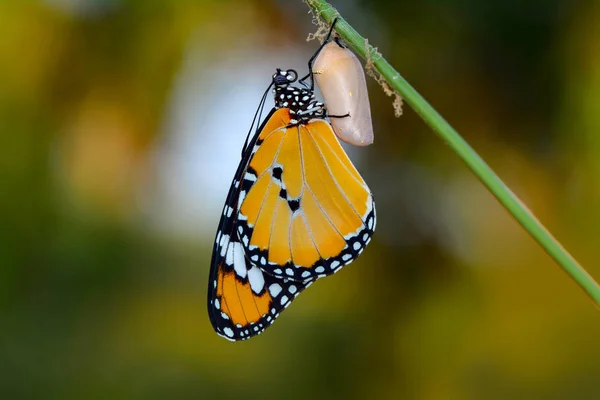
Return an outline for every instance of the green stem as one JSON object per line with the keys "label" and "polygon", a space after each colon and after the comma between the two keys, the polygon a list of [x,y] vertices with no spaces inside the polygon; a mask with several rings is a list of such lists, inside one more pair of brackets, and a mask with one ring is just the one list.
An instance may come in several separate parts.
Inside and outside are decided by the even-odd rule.
{"label": "green stem", "polygon": [[335,29],[354,51],[362,57],[371,60],[375,67],[390,86],[400,94],[404,99],[421,117],[441,139],[449,145],[507,210],[577,284],[584,290],[596,305],[600,307],[600,287],[596,282],[561,245],[518,198],[504,183],[465,140],[449,124],[404,78],[351,26],[340,16],[336,9],[325,1],[319,0],[306,0],[307,4],[329,24],[337,17]]}

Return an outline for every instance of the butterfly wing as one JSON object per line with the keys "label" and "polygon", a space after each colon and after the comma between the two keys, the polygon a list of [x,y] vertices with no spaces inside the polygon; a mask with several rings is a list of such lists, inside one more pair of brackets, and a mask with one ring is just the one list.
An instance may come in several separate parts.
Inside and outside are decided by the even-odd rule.
{"label": "butterfly wing", "polygon": [[289,123],[289,113],[283,108],[269,114],[259,132],[250,142],[243,155],[230,188],[220,221],[213,250],[208,295],[208,310],[211,323],[218,334],[230,340],[243,340],[258,334],[272,324],[282,310],[286,308],[297,295],[312,283],[312,281],[299,282],[266,274],[248,259],[238,234],[238,212],[240,200],[251,183],[244,178],[247,174],[248,162],[259,147],[260,132],[275,132]]}
{"label": "butterfly wing", "polygon": [[242,245],[236,237],[232,224],[229,230],[225,230],[217,239],[209,287],[209,299],[208,303],[210,319],[216,332],[227,339],[232,340],[243,340],[258,334],[271,325],[283,309],[285,309],[298,294],[312,283],[311,281],[299,282],[266,274],[261,269],[249,262],[245,255]]}
{"label": "butterfly wing", "polygon": [[240,201],[238,220],[238,233],[247,256],[266,273],[280,278],[290,278],[297,281],[312,280],[331,274],[356,259],[368,244],[375,228],[375,206],[370,190],[347,156],[333,132],[330,124],[326,120],[316,119],[305,125],[291,126],[268,132],[262,131],[255,154],[251,155],[244,179],[245,184]]}

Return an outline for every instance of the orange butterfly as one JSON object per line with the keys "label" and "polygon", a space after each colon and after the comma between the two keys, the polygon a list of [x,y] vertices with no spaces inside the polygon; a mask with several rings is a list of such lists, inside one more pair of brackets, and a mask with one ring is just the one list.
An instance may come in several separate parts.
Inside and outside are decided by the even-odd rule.
{"label": "orange butterfly", "polygon": [[[373,197],[368,187],[342,148],[331,127],[324,104],[315,100],[313,86],[304,88],[292,85],[298,79],[295,70],[279,70],[273,75],[272,84],[276,104],[244,149],[224,206],[215,241],[209,278],[208,307],[211,323],[218,334],[229,340],[243,340],[258,334],[268,327],[299,293],[319,278],[332,274],[358,257],[370,241],[375,228],[376,218]],[[267,91],[256,114],[262,109]]]}

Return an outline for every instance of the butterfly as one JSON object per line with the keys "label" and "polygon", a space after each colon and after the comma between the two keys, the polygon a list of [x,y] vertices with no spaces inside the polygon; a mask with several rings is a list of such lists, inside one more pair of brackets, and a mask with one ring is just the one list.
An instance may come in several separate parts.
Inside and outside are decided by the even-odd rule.
{"label": "butterfly", "polygon": [[318,279],[332,274],[358,257],[371,240],[376,224],[375,206],[371,191],[344,151],[332,129],[325,105],[314,99],[314,84],[295,85],[299,75],[293,70],[277,69],[257,111],[258,116],[263,109],[267,93],[272,87],[275,105],[252,136],[248,137],[242,151],[242,156],[228,193],[218,227],[211,262],[208,293],[208,311],[210,320],[217,334],[231,341],[247,339],[264,331],[299,294]]}

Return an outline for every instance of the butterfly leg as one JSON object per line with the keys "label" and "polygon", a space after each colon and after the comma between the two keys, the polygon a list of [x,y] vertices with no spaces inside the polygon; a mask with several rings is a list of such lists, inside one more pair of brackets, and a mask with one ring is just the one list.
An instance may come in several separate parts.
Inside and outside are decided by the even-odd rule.
{"label": "butterfly leg", "polygon": [[343,118],[350,117],[350,113],[347,113],[343,115],[326,115],[330,118]]}
{"label": "butterfly leg", "polygon": [[336,17],[333,21],[329,31],[326,38],[313,55],[309,60],[308,65],[309,73],[298,81],[305,86],[309,87],[304,81],[310,77],[311,79],[310,89],[313,90],[314,88],[314,79],[312,79],[313,71],[312,66],[314,61],[321,51],[323,47],[327,44],[330,38],[333,31],[334,27],[338,20]]}

